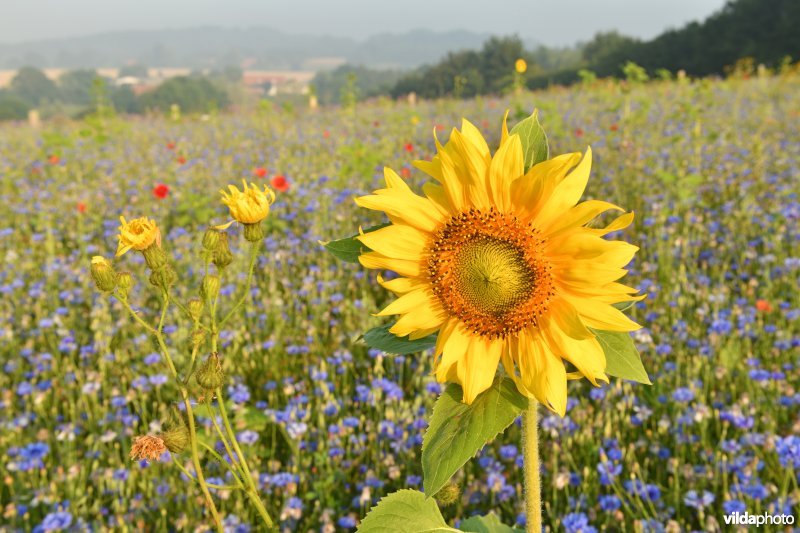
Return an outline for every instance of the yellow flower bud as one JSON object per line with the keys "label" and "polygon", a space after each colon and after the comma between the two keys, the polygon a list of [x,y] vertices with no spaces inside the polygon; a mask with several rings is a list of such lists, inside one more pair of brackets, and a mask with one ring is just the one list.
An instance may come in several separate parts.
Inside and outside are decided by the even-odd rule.
{"label": "yellow flower bud", "polygon": [[187,306],[189,313],[194,321],[197,321],[202,315],[204,307],[203,301],[198,298],[193,298],[188,301]]}
{"label": "yellow flower bud", "polygon": [[223,269],[229,265],[234,260],[228,244],[228,234],[220,232],[218,237],[216,246],[213,252],[213,257],[212,261],[218,269]]}
{"label": "yellow flower bud", "polygon": [[243,191],[239,191],[237,187],[233,185],[228,186],[229,191],[221,190],[222,198],[222,203],[228,206],[231,216],[237,221],[244,224],[253,224],[262,221],[268,216],[270,207],[275,198],[274,193],[265,186],[263,192],[259,187],[254,184],[249,185],[243,179]]}
{"label": "yellow flower bud", "polygon": [[203,236],[202,244],[203,248],[207,251],[212,252],[216,249],[222,232],[214,228],[208,228],[205,232]]}
{"label": "yellow flower bud", "polygon": [[200,295],[208,302],[214,301],[219,293],[220,287],[220,279],[217,275],[209,274],[204,277],[200,289]]}
{"label": "yellow flower bud", "polygon": [[522,74],[526,72],[527,70],[527,63],[525,59],[521,58],[520,58],[516,60],[515,65],[515,69],[517,73]]}
{"label": "yellow flower bud", "polygon": [[101,256],[94,256],[91,261],[91,267],[90,269],[92,277],[98,289],[104,292],[110,292],[114,290],[118,283],[118,276],[113,266],[108,260]]}
{"label": "yellow flower bud", "polygon": [[130,290],[134,285],[135,281],[133,277],[130,272],[119,272],[117,279],[117,288],[118,292],[123,299],[127,298],[129,294]]}

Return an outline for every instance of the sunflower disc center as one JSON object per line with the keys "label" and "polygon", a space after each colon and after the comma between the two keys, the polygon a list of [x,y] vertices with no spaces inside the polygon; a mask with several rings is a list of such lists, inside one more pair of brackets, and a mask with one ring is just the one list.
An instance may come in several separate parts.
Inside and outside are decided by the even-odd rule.
{"label": "sunflower disc center", "polygon": [[535,274],[526,263],[523,252],[514,245],[492,237],[482,236],[463,245],[454,256],[453,288],[461,293],[465,301],[487,314],[499,315],[510,309],[528,294],[535,281]]}
{"label": "sunflower disc center", "polygon": [[553,284],[549,266],[543,257],[543,240],[532,226],[520,222],[513,214],[501,213],[494,209],[478,210],[473,208],[451,218],[435,236],[430,246],[428,273],[433,291],[450,314],[459,318],[474,334],[495,338],[513,334],[530,325],[536,325],[539,316],[546,311],[548,301],[553,292]]}

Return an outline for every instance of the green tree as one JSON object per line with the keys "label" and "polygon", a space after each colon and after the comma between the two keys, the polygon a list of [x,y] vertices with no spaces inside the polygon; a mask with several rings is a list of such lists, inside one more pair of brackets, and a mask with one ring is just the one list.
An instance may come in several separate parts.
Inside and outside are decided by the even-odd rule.
{"label": "green tree", "polygon": [[56,84],[51,80],[39,69],[32,67],[21,67],[11,81],[10,88],[12,93],[32,106],[37,106],[47,102],[56,100],[58,95],[58,90]]}
{"label": "green tree", "polygon": [[78,105],[85,106],[92,104],[92,88],[94,81],[98,76],[95,70],[75,70],[64,73],[58,80],[59,98],[62,102]]}
{"label": "green tree", "polygon": [[0,91],[0,121],[11,120],[22,120],[26,118],[31,106],[28,103],[17,96],[6,91]]}
{"label": "green tree", "polygon": [[183,112],[207,112],[225,107],[230,103],[227,93],[213,84],[206,77],[195,77],[179,76],[166,81],[153,90],[141,96],[140,103],[143,109],[157,109],[163,112],[168,112],[173,105],[178,105]]}

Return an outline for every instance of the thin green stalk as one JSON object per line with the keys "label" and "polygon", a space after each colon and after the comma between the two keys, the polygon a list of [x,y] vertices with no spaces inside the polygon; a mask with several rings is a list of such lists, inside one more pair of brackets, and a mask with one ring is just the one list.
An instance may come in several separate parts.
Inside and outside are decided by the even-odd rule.
{"label": "thin green stalk", "polygon": [[244,292],[236,303],[219,323],[219,327],[222,327],[246,301],[251,289],[251,285],[256,261],[258,256],[258,251],[260,247],[261,241],[258,241],[251,243],[250,256],[247,279],[246,279]]}
{"label": "thin green stalk", "polygon": [[225,429],[229,439],[237,455],[240,466],[242,468],[246,483],[248,487],[247,493],[259,513],[269,528],[274,527],[272,520],[263,504],[261,500],[251,472],[244,456],[238,443],[234,432],[227,415],[221,388],[217,388],[216,392],[220,411]]}
{"label": "thin green stalk", "polygon": [[532,399],[523,414],[523,422],[522,426],[523,432],[522,445],[523,449],[524,467],[525,505],[526,511],[526,529],[528,533],[540,533],[542,529],[542,509],[540,475],[540,464],[538,438],[538,402]]}
{"label": "thin green stalk", "polygon": [[237,485],[241,490],[247,490],[241,480],[241,476],[240,472],[236,469],[221,456],[213,448],[201,441],[198,443],[210,454],[228,469],[229,472],[233,475]]}
{"label": "thin green stalk", "polygon": [[[243,488],[241,485],[236,486],[232,485],[220,485],[212,483],[206,483],[211,488],[222,490],[235,490]],[[179,463],[180,462],[175,461],[175,465],[190,479],[197,482],[197,478],[194,476]]]}

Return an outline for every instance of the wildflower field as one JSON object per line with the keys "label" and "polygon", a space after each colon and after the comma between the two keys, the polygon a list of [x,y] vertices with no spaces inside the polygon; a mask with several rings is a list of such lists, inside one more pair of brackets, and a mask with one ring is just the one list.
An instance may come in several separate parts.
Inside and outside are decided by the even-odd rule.
{"label": "wildflower field", "polygon": [[[198,293],[205,266],[201,243],[208,224],[228,221],[218,190],[244,180],[269,187],[277,196],[263,225],[265,237],[248,290],[247,242],[239,225],[228,228],[234,260],[221,278],[220,312],[235,311],[219,333],[225,404],[265,507],[282,531],[353,531],[378,499],[401,488],[422,489],[421,444],[434,401],[443,388],[432,375],[432,351],[398,356],[368,348],[359,335],[388,320],[374,315],[391,300],[371,270],[338,260],[319,244],[386,221],[378,213],[357,207],[352,199],[383,187],[383,165],[393,168],[417,191],[427,178],[410,163],[435,155],[433,130],[443,143],[466,116],[496,149],[506,108],[512,125],[538,107],[553,155],[592,148],[594,164],[585,197],[607,200],[637,213],[632,226],[612,236],[640,246],[624,281],[648,296],[629,311],[642,328],[632,334],[653,385],[616,380],[597,388],[585,380],[570,382],[565,417],[541,408],[540,445],[544,525],[555,532],[727,530],[722,516],[738,511],[797,514],[800,487],[800,77],[788,76],[625,85],[606,81],[494,99],[408,103],[377,101],[339,109],[300,110],[276,105],[212,116],[123,119],[104,113],[79,122],[0,126],[0,348],[3,370],[0,374],[0,531],[204,531],[212,525],[197,485],[171,463],[192,467],[188,454],[165,455],[160,462],[130,459],[133,437],[158,431],[178,398],[166,364],[149,334],[138,326],[119,300],[98,293],[89,272],[91,257],[116,250],[119,218],[151,217],[161,229],[161,243],[176,270],[175,299],[186,301]],[[525,527],[519,419],[456,475],[448,497],[440,497],[441,514],[453,527],[472,515],[495,511],[504,524]],[[128,252],[113,263],[136,279],[127,301],[144,321],[162,324],[166,342],[179,358],[189,358],[192,330],[174,306],[160,319],[160,293],[148,283],[143,256]],[[219,460],[205,462],[207,482],[225,525],[231,531],[260,530],[258,515]],[[199,438],[224,458],[226,452],[200,402],[195,404]],[[240,309],[233,306],[242,290],[249,298]]]}

